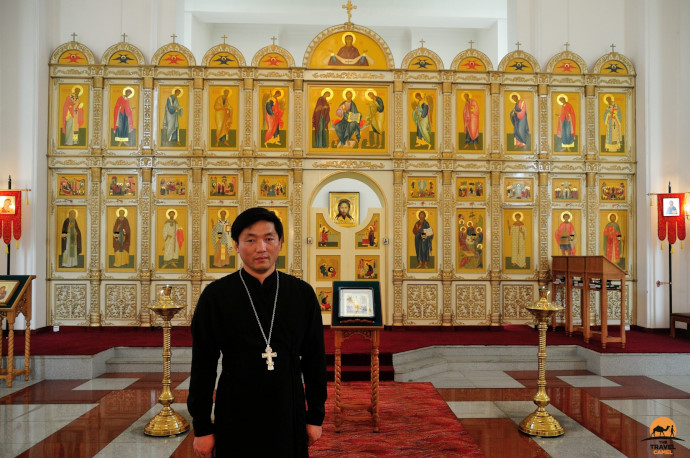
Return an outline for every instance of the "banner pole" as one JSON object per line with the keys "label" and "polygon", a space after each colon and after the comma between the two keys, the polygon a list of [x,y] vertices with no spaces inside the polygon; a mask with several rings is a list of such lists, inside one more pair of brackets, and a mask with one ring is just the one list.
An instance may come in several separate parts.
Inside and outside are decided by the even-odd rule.
{"label": "banner pole", "polygon": [[[668,247],[668,319],[669,327],[671,324],[671,315],[673,315],[673,266],[671,263],[671,245],[669,242]],[[671,194],[671,183],[669,180],[668,185],[668,193]]]}

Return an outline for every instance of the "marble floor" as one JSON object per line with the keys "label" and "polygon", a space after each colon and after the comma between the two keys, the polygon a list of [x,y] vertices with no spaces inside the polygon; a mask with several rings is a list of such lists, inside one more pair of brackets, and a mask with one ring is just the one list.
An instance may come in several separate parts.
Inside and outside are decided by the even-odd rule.
{"label": "marble floor", "polygon": [[[552,403],[547,409],[565,429],[565,435],[554,438],[529,437],[519,432],[517,427],[521,420],[536,409],[532,401],[537,389],[537,370],[507,370],[497,363],[495,369],[442,371],[414,381],[432,383],[466,430],[488,457],[601,457],[670,455],[676,457],[690,456],[690,376],[600,376],[585,370],[546,370],[547,390]],[[12,389],[0,380],[0,457],[28,456],[111,457],[147,457],[190,456],[191,433],[171,438],[150,438],[142,434],[144,424],[160,410],[157,400],[162,378],[161,373],[107,373],[91,380],[15,380]],[[175,410],[188,418],[185,404],[188,384],[188,373],[176,372],[172,374],[172,387],[176,399]],[[674,423],[675,439],[670,439],[669,419]],[[652,439],[651,425],[662,426]],[[673,365],[673,355],[665,356]]]}

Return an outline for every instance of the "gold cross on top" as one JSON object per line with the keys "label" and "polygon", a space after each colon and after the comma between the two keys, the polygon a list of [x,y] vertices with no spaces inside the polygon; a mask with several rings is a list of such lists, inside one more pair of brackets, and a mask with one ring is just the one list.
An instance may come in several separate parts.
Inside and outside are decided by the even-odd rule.
{"label": "gold cross on top", "polygon": [[420,41],[421,45],[421,48],[425,48],[424,47],[425,40],[421,39]]}
{"label": "gold cross on top", "polygon": [[350,10],[357,9],[357,6],[352,5],[351,0],[348,0],[347,4],[342,6],[343,9],[347,9],[348,19],[348,23],[351,23],[351,17],[352,11]]}
{"label": "gold cross on top", "polygon": [[73,42],[77,40],[76,39],[77,34],[73,32],[71,35],[72,36],[72,40]]}
{"label": "gold cross on top", "polygon": [[175,38],[176,40],[177,36],[178,35],[172,34],[171,37],[173,41],[174,44],[175,42]]}
{"label": "gold cross on top", "polygon": [[122,41],[125,42],[126,40],[127,35],[124,33],[120,36],[122,36]]}
{"label": "gold cross on top", "polygon": [[221,38],[223,39],[223,44],[226,44],[226,39],[229,38],[225,35],[224,34]]}
{"label": "gold cross on top", "polygon": [[474,44],[476,43],[472,40],[471,39],[468,43],[470,44],[470,49],[473,49],[473,44]]}
{"label": "gold cross on top", "polygon": [[518,52],[520,49],[520,45],[522,45],[522,43],[518,41],[518,42],[515,43],[517,47]]}
{"label": "gold cross on top", "polygon": [[615,47],[617,47],[613,44],[610,45],[612,51],[611,51],[612,53],[615,52]]}

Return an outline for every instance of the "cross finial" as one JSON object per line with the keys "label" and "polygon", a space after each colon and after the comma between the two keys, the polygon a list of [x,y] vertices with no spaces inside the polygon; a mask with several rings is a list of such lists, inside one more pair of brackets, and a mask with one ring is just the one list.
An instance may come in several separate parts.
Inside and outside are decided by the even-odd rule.
{"label": "cross finial", "polygon": [[275,46],[275,41],[278,39],[274,36],[272,36],[271,39],[272,41],[272,45]]}
{"label": "cross finial", "polygon": [[347,9],[348,19],[348,23],[351,23],[351,17],[352,11],[350,10],[357,9],[357,6],[352,5],[351,0],[348,0],[347,4],[342,6],[343,9]]}
{"label": "cross finial", "polygon": [[229,38],[225,35],[224,34],[221,38],[223,39],[223,44],[226,44],[226,39]]}
{"label": "cross finial", "polygon": [[515,43],[517,47],[518,52],[520,49],[520,45],[522,45],[522,43],[518,41],[518,42]]}
{"label": "cross finial", "polygon": [[122,41],[125,42],[126,40],[127,35],[124,33],[120,36],[122,37]]}
{"label": "cross finial", "polygon": [[471,39],[468,43],[470,44],[470,49],[473,49],[473,44],[474,44],[476,43],[472,40]]}
{"label": "cross finial", "polygon": [[612,51],[611,51],[612,53],[615,52],[615,46],[616,48],[615,44],[611,44],[610,46]]}
{"label": "cross finial", "polygon": [[76,39],[77,34],[73,32],[71,35],[72,36],[72,40],[73,42],[77,40]]}
{"label": "cross finial", "polygon": [[569,41],[568,43],[567,41],[564,45],[566,49],[566,51],[569,51],[569,49],[568,49],[570,45]]}
{"label": "cross finial", "polygon": [[421,39],[420,41],[421,45],[421,48],[425,48],[424,47],[425,40]]}
{"label": "cross finial", "polygon": [[171,37],[173,41],[174,44],[175,42],[176,37],[177,39],[177,35],[173,33],[171,36]]}

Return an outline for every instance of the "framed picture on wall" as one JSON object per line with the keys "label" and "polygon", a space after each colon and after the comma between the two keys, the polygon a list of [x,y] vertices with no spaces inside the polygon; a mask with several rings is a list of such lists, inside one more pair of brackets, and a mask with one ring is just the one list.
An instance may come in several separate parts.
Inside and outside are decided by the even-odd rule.
{"label": "framed picture on wall", "polygon": [[505,178],[504,190],[505,192],[504,196],[506,202],[532,202],[534,197],[533,194],[533,178]]}
{"label": "framed picture on wall", "polygon": [[623,202],[627,200],[628,190],[627,178],[608,178],[606,179],[600,179],[599,192],[599,200],[603,202]]}
{"label": "framed picture on wall", "polygon": [[86,196],[87,188],[86,184],[87,182],[87,178],[86,174],[59,174],[57,179],[58,183],[57,194],[57,198],[83,198]]}
{"label": "framed picture on wall", "polygon": [[437,177],[410,177],[408,180],[408,196],[410,200],[434,200],[437,195]]}
{"label": "framed picture on wall", "polygon": [[329,213],[333,222],[341,226],[348,227],[352,227],[359,224],[359,193],[353,192],[329,192]]}

